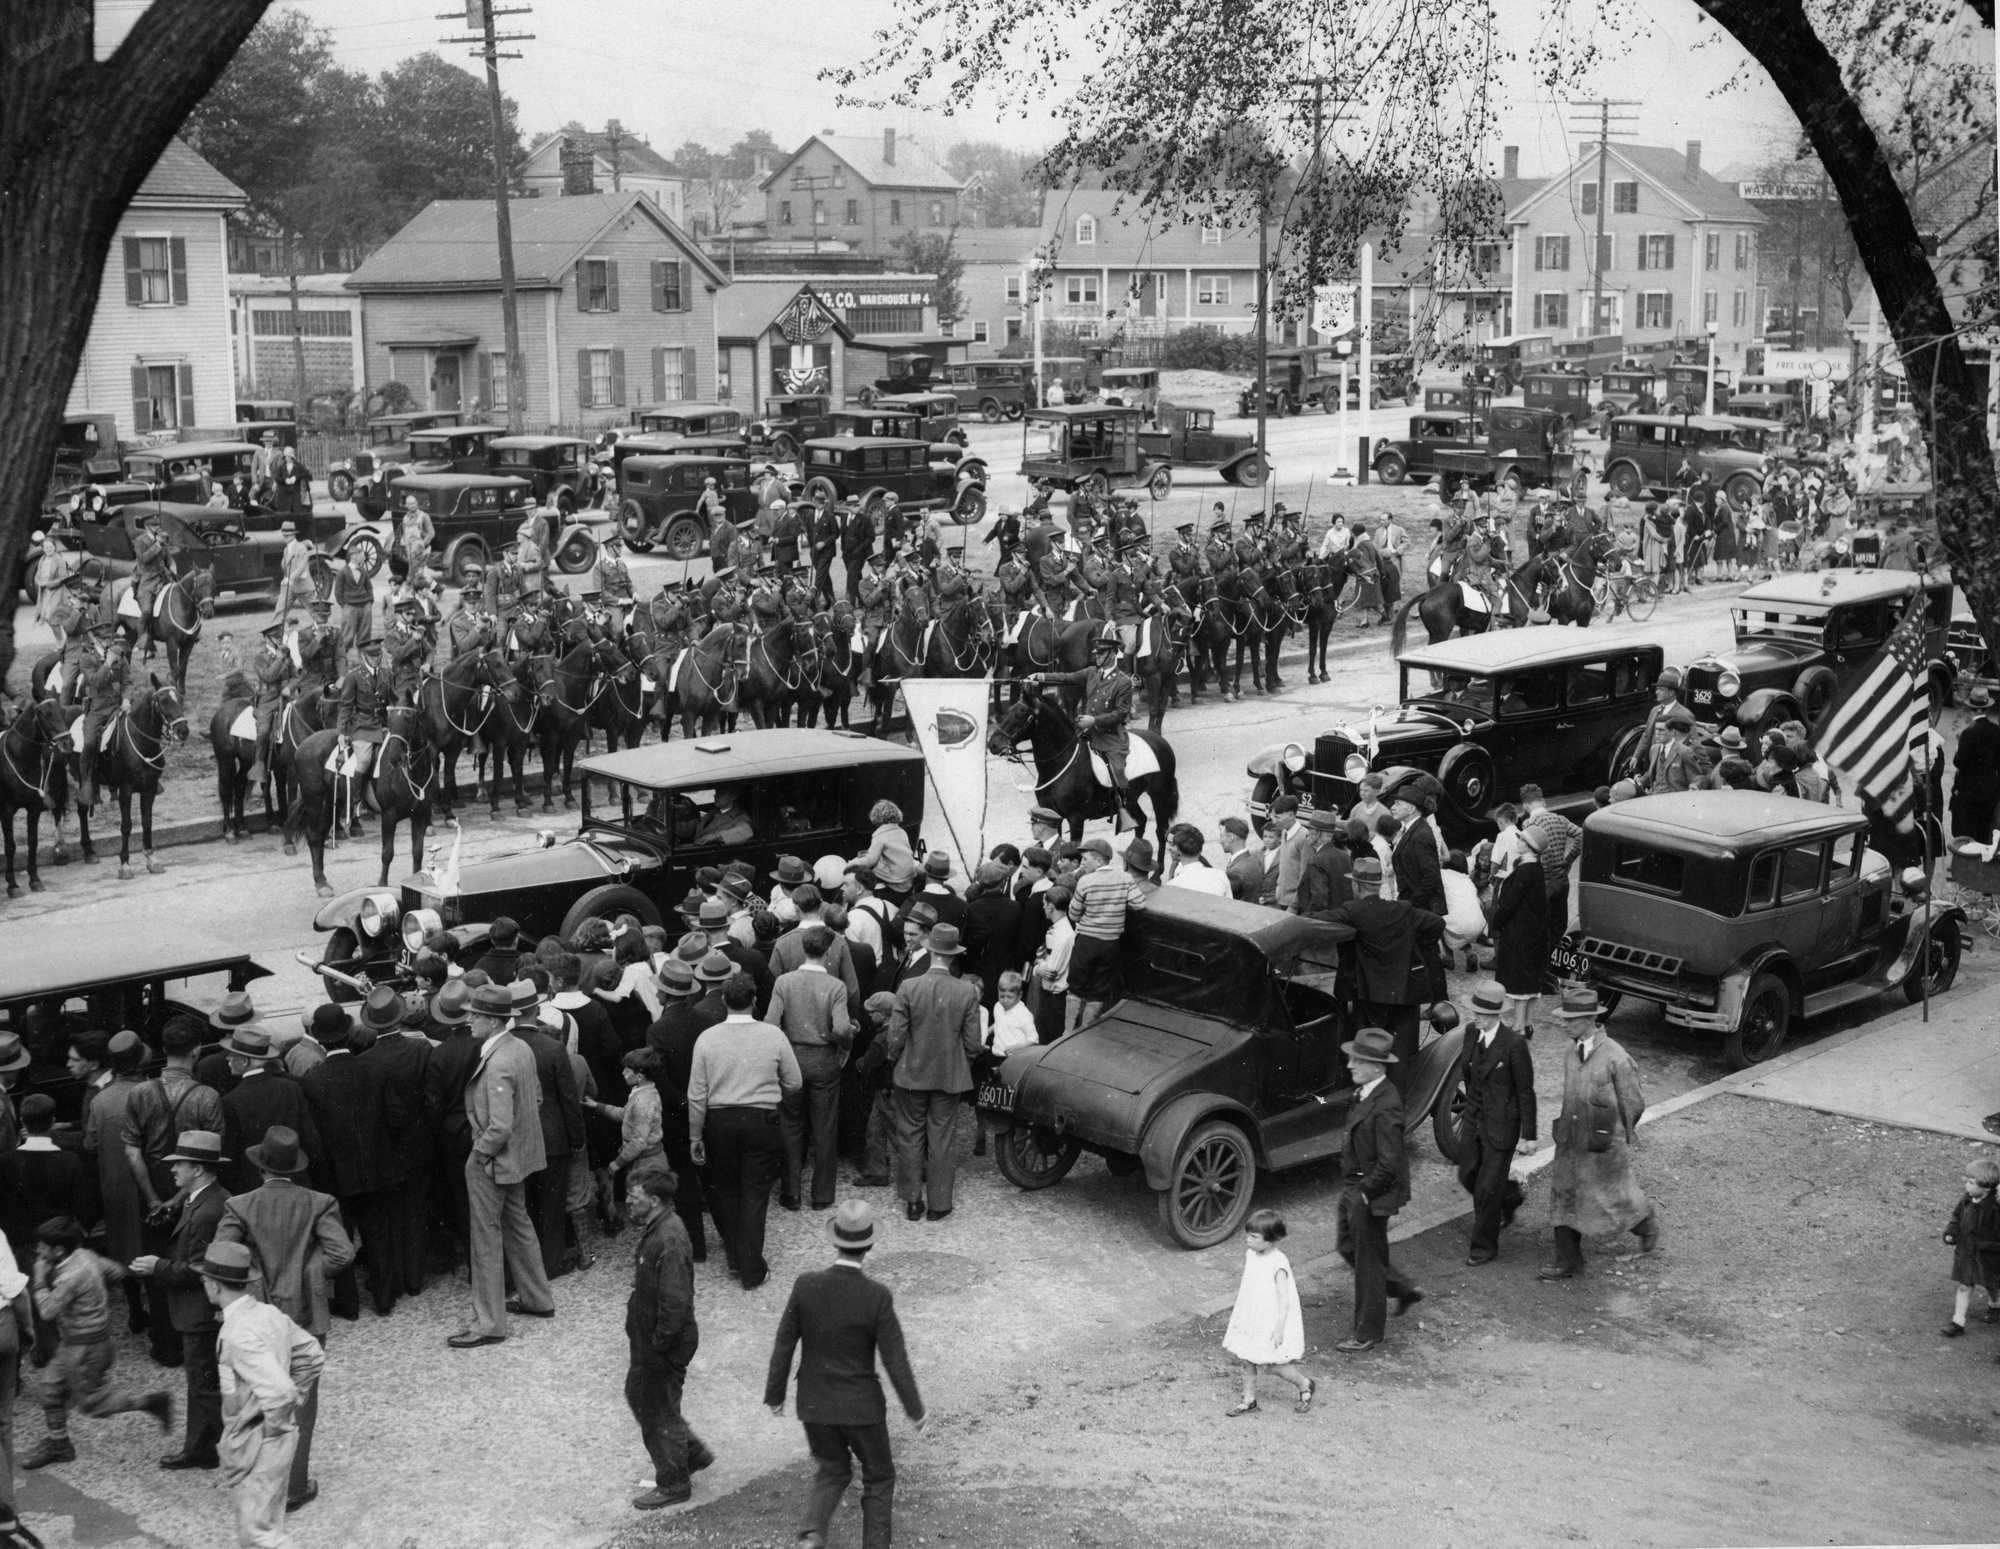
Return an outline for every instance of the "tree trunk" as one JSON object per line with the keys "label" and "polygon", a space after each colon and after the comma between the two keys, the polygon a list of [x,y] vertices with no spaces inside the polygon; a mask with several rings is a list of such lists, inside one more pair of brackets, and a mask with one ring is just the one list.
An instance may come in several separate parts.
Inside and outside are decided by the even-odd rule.
{"label": "tree trunk", "polygon": [[[1887,325],[1902,357],[1912,395],[1932,451],[1935,511],[1942,545],[1989,641],[2000,638],[2000,525],[1990,520],[2000,495],[1986,422],[1986,392],[1960,344],[1936,273],[1921,241],[1909,201],[1856,97],[1806,15],[1800,0],[1697,0],[1698,4],[1762,65],[1801,123],[1839,199]],[[1979,14],[1992,26],[1990,6]]]}
{"label": "tree trunk", "polygon": [[86,0],[6,0],[0,7],[0,581],[9,591],[9,605],[0,609],[0,685],[6,684],[15,656],[13,590],[29,535],[40,514],[69,393],[91,327],[106,259],[120,216],[182,122],[220,74],[265,10],[269,0],[153,0],[114,54],[100,65],[93,56],[93,6]]}

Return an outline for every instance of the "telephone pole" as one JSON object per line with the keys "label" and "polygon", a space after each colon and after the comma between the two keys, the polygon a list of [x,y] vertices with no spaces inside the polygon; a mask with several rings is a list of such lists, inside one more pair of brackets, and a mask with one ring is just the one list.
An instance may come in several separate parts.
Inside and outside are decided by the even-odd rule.
{"label": "telephone pole", "polygon": [[[1633,99],[1603,99],[1596,100],[1596,124],[1592,126],[1587,115],[1580,124],[1573,122],[1572,128],[1583,133],[1595,131],[1598,153],[1596,191],[1596,225],[1589,261],[1593,279],[1592,306],[1586,336],[1595,336],[1605,329],[1603,301],[1604,265],[1602,261],[1607,212],[1611,199],[1608,177],[1608,144],[1615,116],[1619,133],[1629,133],[1636,127],[1638,103]],[[1576,105],[1581,108],[1593,105],[1585,103]]]}
{"label": "telephone pole", "polygon": [[[483,60],[487,79],[494,178],[494,198],[502,299],[503,332],[507,386],[507,421],[509,432],[519,434],[523,427],[526,374],[520,343],[516,280],[508,192],[509,171],[498,63],[500,59],[520,59],[519,52],[501,52],[499,44],[531,41],[533,34],[496,32],[495,18],[530,14],[530,6],[496,8],[490,0],[467,0],[462,17],[457,13],[438,13],[437,20],[462,21],[471,35],[444,38],[440,42],[472,45],[472,52]],[[550,404],[551,418],[558,406]]]}

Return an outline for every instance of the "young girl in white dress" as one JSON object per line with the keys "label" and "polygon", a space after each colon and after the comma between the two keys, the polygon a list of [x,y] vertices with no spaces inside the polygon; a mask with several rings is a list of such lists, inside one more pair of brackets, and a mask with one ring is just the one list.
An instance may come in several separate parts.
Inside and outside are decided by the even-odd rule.
{"label": "young girl in white dress", "polygon": [[1244,1362],[1241,1401],[1225,1412],[1230,1418],[1258,1411],[1255,1386],[1259,1368],[1271,1367],[1296,1388],[1295,1411],[1305,1414],[1312,1404],[1316,1385],[1293,1364],[1302,1356],[1304,1345],[1301,1308],[1296,1283],[1288,1258],[1276,1245],[1286,1236],[1286,1226],[1275,1210],[1256,1210],[1245,1223],[1246,1258],[1234,1308],[1223,1339],[1224,1349]]}

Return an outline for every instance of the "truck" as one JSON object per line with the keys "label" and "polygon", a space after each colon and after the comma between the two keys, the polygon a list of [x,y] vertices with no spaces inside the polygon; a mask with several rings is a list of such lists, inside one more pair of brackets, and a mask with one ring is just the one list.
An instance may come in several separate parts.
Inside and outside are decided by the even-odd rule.
{"label": "truck", "polygon": [[1224,482],[1259,489],[1268,477],[1268,466],[1251,435],[1216,432],[1214,409],[1183,408],[1163,401],[1158,406],[1158,429],[1138,432],[1142,453],[1178,468],[1211,468],[1219,470]]}
{"label": "truck", "polygon": [[1573,427],[1567,414],[1559,410],[1496,404],[1487,414],[1484,441],[1468,445],[1440,448],[1432,456],[1439,476],[1471,481],[1475,488],[1506,487],[1518,497],[1533,487],[1561,488],[1575,501],[1584,499],[1587,477],[1577,470],[1569,435]]}
{"label": "truck", "polygon": [[[1344,363],[1351,378],[1354,365],[1331,347],[1291,347],[1267,351],[1265,366],[1265,411],[1272,414],[1297,415],[1309,404],[1317,403],[1327,414],[1338,412]],[[1257,383],[1252,380],[1239,392],[1239,416],[1253,418],[1257,411]]]}

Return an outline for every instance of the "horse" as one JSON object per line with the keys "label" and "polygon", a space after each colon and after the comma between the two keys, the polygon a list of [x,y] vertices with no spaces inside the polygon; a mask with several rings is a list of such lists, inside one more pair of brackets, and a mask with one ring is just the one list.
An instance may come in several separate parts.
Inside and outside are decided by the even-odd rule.
{"label": "horse", "polygon": [[607,632],[603,636],[622,660],[610,673],[604,692],[598,699],[588,719],[588,727],[605,731],[608,751],[617,751],[621,746],[639,748],[649,721],[646,681],[647,650],[643,637],[631,634],[618,639]]}
{"label": "horse", "polygon": [[956,597],[939,610],[935,623],[929,630],[924,652],[924,676],[954,678],[987,677],[998,654],[999,627],[997,599],[982,593]]}
{"label": "horse", "polygon": [[[1545,551],[1543,579],[1550,589],[1541,604],[1553,622],[1588,627],[1594,615],[1595,603],[1594,586],[1603,565],[1617,547],[1616,535],[1601,531],[1563,549]],[[1530,567],[1524,565],[1514,579],[1520,584]]]}
{"label": "horse", "polygon": [[1266,658],[1274,667],[1277,645],[1290,621],[1284,605],[1265,582],[1260,572],[1253,570],[1229,572],[1218,580],[1218,593],[1235,645],[1235,660],[1225,699],[1239,699],[1244,660],[1249,658],[1254,691],[1261,694],[1281,686],[1273,677],[1267,689]]}
{"label": "horse", "polygon": [[[637,670],[614,645],[601,639],[583,639],[570,646],[555,662],[553,670],[554,696],[548,712],[554,722],[563,806],[575,806],[571,791],[575,755],[580,742],[586,746],[595,704],[610,688],[614,675],[627,670],[636,678]],[[544,766],[544,782],[557,778],[556,766]]]}
{"label": "horse", "polygon": [[925,624],[913,601],[913,594],[906,592],[892,622],[870,654],[870,683],[868,692],[874,718],[874,736],[886,736],[899,684],[906,677],[922,676],[923,634]]}
{"label": "horse", "polygon": [[808,681],[816,696],[816,702],[801,700],[802,718],[807,726],[815,724],[815,715],[823,715],[827,728],[850,726],[850,708],[865,665],[865,652],[854,645],[856,629],[853,609],[841,601],[829,612],[817,613],[812,621],[817,642]]}
{"label": "horse", "polygon": [[676,676],[671,673],[672,664],[658,676],[661,687],[659,703],[663,737],[674,716],[681,720],[683,736],[692,740],[698,733],[706,737],[724,729],[733,729],[739,706],[739,677],[736,666],[736,640],[740,626],[730,621],[716,624],[685,651]]}
{"label": "horse", "polygon": [[553,811],[554,775],[560,757],[554,719],[548,712],[554,701],[554,657],[545,653],[523,655],[501,682],[474,749],[475,779],[485,783],[485,769],[489,754],[493,762],[492,780],[487,785],[491,818],[499,819],[503,765],[511,771],[517,815],[528,815],[531,810],[525,791],[525,754],[531,743],[538,747],[544,771],[543,812]]}
{"label": "horse", "polygon": [[1437,582],[1423,592],[1407,596],[1392,619],[1391,655],[1400,655],[1406,645],[1409,617],[1414,611],[1424,624],[1429,643],[1436,644],[1452,637],[1454,633],[1476,634],[1507,625],[1518,626],[1528,623],[1532,605],[1509,577],[1500,607],[1475,605],[1466,600],[1477,591],[1470,584],[1447,578]]}
{"label": "horse", "polygon": [[1156,734],[1162,729],[1167,708],[1176,695],[1182,643],[1173,615],[1155,608],[1140,622],[1141,640],[1145,641],[1150,630],[1151,651],[1143,656],[1134,655],[1133,674],[1147,704],[1147,730]]}
{"label": "horse", "polygon": [[299,799],[292,812],[298,830],[303,833],[311,855],[315,892],[325,898],[335,893],[325,874],[325,848],[339,811],[359,798],[372,804],[382,820],[378,886],[387,887],[395,852],[397,827],[407,821],[410,828],[411,870],[421,869],[431,813],[430,805],[438,771],[435,751],[428,742],[425,715],[416,706],[395,705],[386,712],[386,731],[362,791],[353,791],[351,778],[325,767],[338,741],[337,730],[316,731],[297,748]]}
{"label": "horse", "polygon": [[274,810],[284,838],[284,854],[297,854],[289,815],[297,796],[297,754],[302,743],[315,732],[331,727],[337,711],[327,692],[314,689],[285,701],[277,723],[271,730],[262,780],[262,796],[267,813]]}
{"label": "horse", "polygon": [[495,648],[466,654],[448,663],[441,672],[424,674],[417,691],[417,707],[426,721],[427,739],[438,755],[442,776],[440,802],[442,815],[449,820],[458,804],[456,763],[461,750],[476,744],[493,709],[494,697],[510,678],[503,655]]}
{"label": "horse", "polygon": [[[213,572],[206,568],[191,568],[167,583],[156,596],[153,636],[165,645],[170,679],[177,695],[185,697],[186,674],[192,650],[202,631],[202,621],[214,616],[216,591]],[[137,618],[118,612],[118,624],[128,640],[137,640],[138,626]],[[129,590],[130,582],[121,583],[122,590]]]}
{"label": "horse", "polygon": [[1343,594],[1350,580],[1349,557],[1345,552],[1309,561],[1304,568],[1305,621],[1308,641],[1307,652],[1309,685],[1328,682],[1327,652],[1333,628],[1344,612]]}
{"label": "horse", "polygon": [[[28,887],[31,892],[44,891],[39,872],[39,825],[44,811],[58,824],[68,796],[66,747],[68,734],[61,707],[53,699],[43,698],[28,705],[0,737],[0,828],[5,830],[6,892],[11,899],[20,893],[15,881],[16,847],[12,824],[16,809],[25,812]],[[65,864],[68,858],[57,826],[52,858],[58,864]]]}
{"label": "horse", "polygon": [[[245,808],[252,773],[260,753],[256,736],[244,737],[235,734],[236,721],[253,707],[248,694],[228,691],[242,686],[239,678],[235,684],[225,686],[225,697],[210,718],[208,736],[216,766],[218,795],[222,813],[222,839],[232,845],[247,836]],[[265,810],[268,823],[271,814],[269,781],[264,782]]]}
{"label": "horse", "polygon": [[745,671],[739,697],[758,730],[788,724],[792,705],[800,698],[803,681],[800,658],[812,649],[811,623],[781,615],[766,627],[750,632],[746,654]]}
{"label": "horse", "polygon": [[1080,839],[1086,820],[1107,817],[1119,828],[1121,815],[1128,815],[1143,836],[1148,820],[1140,799],[1152,802],[1156,880],[1179,802],[1175,752],[1164,738],[1146,730],[1129,733],[1131,742],[1146,744],[1158,766],[1154,772],[1128,780],[1122,808],[1111,786],[1099,783],[1093,771],[1085,740],[1079,736],[1074,719],[1057,695],[1045,692],[1025,696],[1007,708],[989,734],[989,753],[1019,762],[1022,741],[1030,744],[1037,774],[1034,800],[1058,813],[1067,823],[1072,840]]}
{"label": "horse", "polygon": [[[145,866],[148,874],[160,874],[166,869],[153,854],[153,806],[164,776],[167,746],[187,741],[189,729],[179,692],[169,683],[163,684],[156,674],[148,674],[148,685],[111,723],[108,745],[98,759],[99,783],[118,795],[121,826],[119,880],[131,880],[130,849],[133,796],[139,798]],[[87,863],[97,858],[89,830],[89,809],[80,800],[76,804],[82,850]]]}
{"label": "horse", "polygon": [[[1035,612],[1021,625],[1015,639],[1001,647],[1001,662],[1007,674],[1017,680],[1035,672],[1080,672],[1089,666],[1093,640],[1103,633],[1103,624],[1096,620],[1063,621]],[[1073,694],[1072,702],[1081,702]]]}
{"label": "horse", "polygon": [[1188,667],[1191,703],[1198,704],[1209,671],[1215,676],[1218,692],[1226,703],[1230,697],[1226,663],[1228,647],[1232,637],[1228,616],[1210,581],[1203,577],[1191,583],[1192,595],[1175,582],[1174,588],[1189,604],[1189,614],[1180,631]]}

